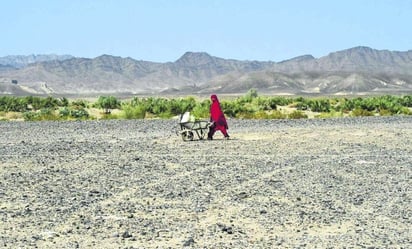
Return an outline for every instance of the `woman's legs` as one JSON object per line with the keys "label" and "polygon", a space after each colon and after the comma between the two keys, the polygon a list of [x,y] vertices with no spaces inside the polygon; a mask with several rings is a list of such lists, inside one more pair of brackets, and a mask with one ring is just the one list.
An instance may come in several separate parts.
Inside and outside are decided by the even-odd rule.
{"label": "woman's legs", "polygon": [[216,127],[211,127],[209,128],[208,139],[210,140],[214,139],[213,138],[214,133],[218,130],[223,134],[225,138],[229,138],[229,136],[225,127],[223,126],[214,126]]}
{"label": "woman's legs", "polygon": [[216,130],[215,131],[215,127],[210,127],[209,129],[208,136],[208,140],[212,140],[213,138],[213,136]]}

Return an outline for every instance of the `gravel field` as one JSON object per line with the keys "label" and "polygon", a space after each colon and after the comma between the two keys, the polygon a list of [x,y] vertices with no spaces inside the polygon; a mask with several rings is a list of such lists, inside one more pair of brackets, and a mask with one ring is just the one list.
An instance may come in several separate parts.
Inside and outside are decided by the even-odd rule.
{"label": "gravel field", "polygon": [[412,117],[371,117],[358,118],[287,120],[228,120],[231,138],[225,141],[220,133],[216,133],[214,141],[199,140],[184,142],[177,134],[177,120],[123,120],[72,122],[0,122],[0,248],[412,248]]}

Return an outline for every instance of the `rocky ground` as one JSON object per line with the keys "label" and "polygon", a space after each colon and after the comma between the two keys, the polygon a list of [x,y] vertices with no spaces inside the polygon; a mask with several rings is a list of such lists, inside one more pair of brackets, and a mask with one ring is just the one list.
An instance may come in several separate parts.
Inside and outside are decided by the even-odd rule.
{"label": "rocky ground", "polygon": [[361,118],[287,120],[229,120],[231,140],[224,140],[218,132],[212,142],[208,140],[184,142],[176,134],[177,120],[92,121],[80,122],[0,122],[0,247],[7,248],[412,248],[412,117],[373,117]]}

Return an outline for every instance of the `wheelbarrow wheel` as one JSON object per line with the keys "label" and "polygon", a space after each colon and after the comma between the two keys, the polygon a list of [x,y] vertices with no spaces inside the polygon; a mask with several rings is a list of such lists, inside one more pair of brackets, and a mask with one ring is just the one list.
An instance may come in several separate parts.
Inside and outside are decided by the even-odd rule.
{"label": "wheelbarrow wheel", "polygon": [[192,141],[194,138],[194,133],[191,131],[186,131],[182,132],[182,137],[183,141]]}

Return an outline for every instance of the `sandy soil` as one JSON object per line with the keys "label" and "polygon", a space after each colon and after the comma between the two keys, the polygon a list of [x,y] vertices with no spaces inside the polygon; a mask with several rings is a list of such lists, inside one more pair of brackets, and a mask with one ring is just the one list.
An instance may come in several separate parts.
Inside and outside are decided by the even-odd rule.
{"label": "sandy soil", "polygon": [[0,247],[9,248],[412,248],[412,117],[374,117],[359,118],[292,120],[229,120],[231,140],[223,140],[222,134],[216,133],[214,141],[200,140],[185,142],[175,133],[178,128],[176,120],[97,121],[75,122],[0,122]]}

